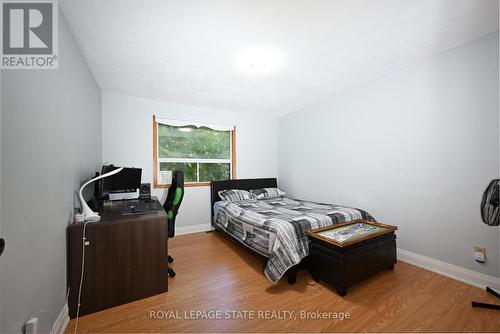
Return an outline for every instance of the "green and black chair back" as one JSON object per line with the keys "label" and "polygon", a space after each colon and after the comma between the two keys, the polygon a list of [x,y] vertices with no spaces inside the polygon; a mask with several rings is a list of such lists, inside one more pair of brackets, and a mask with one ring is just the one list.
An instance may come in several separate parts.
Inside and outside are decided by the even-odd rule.
{"label": "green and black chair back", "polygon": [[184,195],[184,175],[182,171],[175,170],[172,175],[172,181],[168,191],[167,197],[163,206],[164,209],[167,214],[168,224],[168,233],[169,237],[174,237],[175,233],[175,223],[176,217]]}
{"label": "green and black chair back", "polygon": [[[175,224],[176,218],[178,211],[183,199],[184,193],[184,173],[181,171],[175,170],[177,171],[173,171],[172,177],[172,181],[167,194],[167,197],[163,206],[164,209],[167,215],[168,223],[168,236],[171,238],[175,236]],[[167,271],[171,277],[175,277],[175,272],[170,266]],[[169,263],[173,262],[173,258],[169,254],[168,259]]]}

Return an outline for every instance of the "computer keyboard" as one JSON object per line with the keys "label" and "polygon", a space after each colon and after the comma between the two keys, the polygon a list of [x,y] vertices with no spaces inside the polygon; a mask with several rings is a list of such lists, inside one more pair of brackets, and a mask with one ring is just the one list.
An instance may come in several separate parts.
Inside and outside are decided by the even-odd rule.
{"label": "computer keyboard", "polygon": [[161,210],[162,206],[156,201],[152,201],[154,202],[136,202],[132,204],[123,210],[122,214],[124,215],[139,214],[144,213]]}
{"label": "computer keyboard", "polygon": [[137,212],[146,212],[151,210],[150,207],[149,203],[140,203],[133,206],[131,207]]}

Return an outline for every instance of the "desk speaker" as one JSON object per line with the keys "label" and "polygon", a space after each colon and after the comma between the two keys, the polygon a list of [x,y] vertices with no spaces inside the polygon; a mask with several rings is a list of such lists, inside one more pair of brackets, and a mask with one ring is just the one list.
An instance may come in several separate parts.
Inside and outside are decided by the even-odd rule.
{"label": "desk speaker", "polygon": [[149,183],[141,183],[139,190],[139,198],[144,199],[150,199],[151,197],[151,184]]}

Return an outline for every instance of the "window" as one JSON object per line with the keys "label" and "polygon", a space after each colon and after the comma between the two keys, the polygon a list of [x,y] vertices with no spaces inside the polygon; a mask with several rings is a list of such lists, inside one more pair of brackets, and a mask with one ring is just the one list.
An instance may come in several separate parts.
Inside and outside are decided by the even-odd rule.
{"label": "window", "polygon": [[153,122],[154,144],[154,184],[155,188],[169,187],[173,170],[183,170],[186,186],[206,186],[213,180],[224,180],[235,178],[235,127],[199,123],[195,122],[154,118]]}

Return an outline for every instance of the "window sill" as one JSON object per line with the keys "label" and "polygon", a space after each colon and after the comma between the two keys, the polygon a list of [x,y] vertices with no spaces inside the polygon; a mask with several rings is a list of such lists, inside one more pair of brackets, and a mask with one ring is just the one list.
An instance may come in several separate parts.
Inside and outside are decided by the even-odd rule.
{"label": "window sill", "polygon": [[[205,187],[210,186],[210,182],[185,182],[184,187]],[[170,186],[170,184],[154,184],[154,188],[160,189],[163,188],[169,188]]]}

